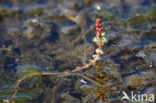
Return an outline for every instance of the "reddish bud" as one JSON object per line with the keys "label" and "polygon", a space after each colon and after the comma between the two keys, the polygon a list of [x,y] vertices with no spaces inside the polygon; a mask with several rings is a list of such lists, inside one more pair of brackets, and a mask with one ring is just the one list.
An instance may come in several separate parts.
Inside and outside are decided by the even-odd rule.
{"label": "reddish bud", "polygon": [[103,21],[101,19],[97,19],[96,22],[97,23],[101,23]]}
{"label": "reddish bud", "polygon": [[98,27],[100,25],[96,23],[96,27]]}
{"label": "reddish bud", "polygon": [[96,28],[96,31],[99,31],[99,28]]}
{"label": "reddish bud", "polygon": [[100,22],[99,26],[101,27],[102,25]]}
{"label": "reddish bud", "polygon": [[101,30],[104,30],[104,27],[101,27]]}

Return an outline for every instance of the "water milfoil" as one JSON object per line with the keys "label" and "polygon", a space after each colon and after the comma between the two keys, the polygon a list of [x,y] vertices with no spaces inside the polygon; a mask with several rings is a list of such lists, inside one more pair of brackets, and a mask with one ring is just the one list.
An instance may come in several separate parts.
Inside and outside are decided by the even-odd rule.
{"label": "water milfoil", "polygon": [[[93,59],[84,65],[80,67],[76,67],[76,68],[70,71],[69,70],[62,72],[46,72],[39,69],[38,68],[34,70],[34,67],[29,67],[23,68],[24,67],[20,67],[24,69],[19,69],[23,71],[20,71],[20,73],[21,74],[16,84],[13,95],[12,96],[10,101],[9,99],[9,102],[14,103],[14,100],[19,89],[18,89],[20,85],[21,82],[26,79],[31,78],[35,76],[54,76],[63,77],[75,75],[80,76],[82,78],[87,79],[85,80],[89,81],[94,84],[97,85],[98,91],[95,90],[95,91],[97,95],[96,94],[95,99],[96,97],[101,98],[105,98],[106,95],[105,82],[100,83],[99,81],[103,79],[98,80],[97,78],[99,77],[96,77],[97,81],[91,78],[90,78],[84,74],[78,73],[81,71],[90,67],[94,65],[96,65],[100,64],[99,61],[101,60],[101,56],[103,53],[103,52],[102,48],[105,43],[107,43],[107,40],[105,36],[104,28],[102,24],[102,19],[98,18],[96,21],[96,30],[97,32],[95,37],[92,41],[96,43],[98,47],[95,51],[96,51],[96,54],[93,55]],[[100,78],[104,78],[106,76],[102,75],[102,71],[99,72],[101,73],[98,73],[99,69],[99,68],[95,68],[97,69],[95,73],[99,74],[100,75]],[[100,70],[102,70],[102,68],[101,67]],[[103,99],[102,99],[100,100],[105,100]],[[104,93],[104,97],[103,95]]]}
{"label": "water milfoil", "polygon": [[107,40],[105,36],[105,32],[104,31],[103,32],[104,28],[102,24],[102,20],[101,19],[97,19],[96,22],[96,28],[97,34],[96,32],[96,37],[94,37],[93,42],[94,42],[98,45],[99,49],[98,47],[96,50],[97,55],[92,56],[98,60],[99,58],[100,60],[100,55],[103,54],[102,46],[106,43],[107,43]]}

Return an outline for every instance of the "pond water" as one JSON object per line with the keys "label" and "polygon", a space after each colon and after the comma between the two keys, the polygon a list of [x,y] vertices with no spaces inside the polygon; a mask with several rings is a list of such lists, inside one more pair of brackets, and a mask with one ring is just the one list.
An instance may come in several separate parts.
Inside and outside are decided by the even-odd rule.
{"label": "pond water", "polygon": [[[121,91],[124,91],[130,95],[131,91],[142,93],[152,94],[156,94],[156,79],[155,75],[156,71],[156,0],[0,0],[0,103],[66,103],[122,103],[121,99],[123,95]],[[38,74],[44,72],[49,73],[61,73],[65,71],[71,71],[86,64],[92,59],[97,47],[92,41],[96,35],[95,22],[97,18],[101,18],[108,42],[103,47],[104,54],[101,57],[101,61],[94,66],[90,67],[85,70],[73,75],[67,76],[58,76],[40,75]],[[16,84],[19,79],[23,81],[18,85],[18,91],[14,99],[12,96],[17,85]],[[100,76],[99,72],[105,75]]]}

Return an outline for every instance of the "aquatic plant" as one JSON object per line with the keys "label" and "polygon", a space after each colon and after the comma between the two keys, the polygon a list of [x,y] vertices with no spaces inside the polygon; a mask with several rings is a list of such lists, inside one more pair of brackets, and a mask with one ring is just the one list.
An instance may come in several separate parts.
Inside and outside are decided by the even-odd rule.
{"label": "aquatic plant", "polygon": [[[100,62],[101,58],[101,56],[103,53],[102,47],[106,42],[107,44],[107,40],[105,36],[104,28],[102,24],[102,20],[98,18],[96,21],[96,29],[97,33],[96,36],[93,40],[98,46],[98,48],[96,50],[96,54],[94,55],[93,56],[94,59],[93,59],[88,63],[80,67],[76,67],[75,69],[71,71],[57,72],[45,72],[43,71],[39,68],[32,66],[23,66],[19,67],[20,70],[16,73],[19,75],[17,75],[19,79],[18,80],[15,87],[14,92],[10,100],[7,101],[10,103],[14,103],[14,100],[18,91],[19,86],[22,81],[26,79],[31,78],[35,76],[55,76],[64,77],[73,75],[77,75],[89,81],[97,86],[97,89],[93,91],[95,91],[95,93],[94,98],[98,98],[97,97],[101,100],[106,100],[107,95],[106,88],[107,87],[105,81],[103,80],[106,76],[103,74],[102,67]],[[90,78],[89,77],[82,74],[76,72],[80,72],[80,71],[88,68],[94,65],[96,65],[96,71],[99,76],[94,78],[97,80],[94,80]]]}
{"label": "aquatic plant", "polygon": [[94,78],[94,80],[90,78],[89,78],[86,76],[84,75],[80,77],[82,77],[87,80],[91,82],[92,84],[89,86],[85,86],[81,88],[83,92],[86,96],[83,98],[83,102],[93,101],[97,99],[101,101],[107,101],[109,96],[108,89],[111,88],[111,85],[108,85],[109,81],[110,83],[113,78],[114,77],[109,74],[106,74],[103,70],[102,62],[101,61],[97,61],[95,65],[96,73],[97,74],[92,75],[92,78]]}
{"label": "aquatic plant", "polygon": [[43,8],[41,7],[35,7],[37,8],[32,8],[32,9],[28,11],[29,15],[34,16],[38,16],[43,13]]}
{"label": "aquatic plant", "polygon": [[0,9],[0,20],[1,20],[5,17],[12,16],[15,12],[16,11],[10,10],[1,6]]}
{"label": "aquatic plant", "polygon": [[0,48],[0,51],[12,51],[12,47],[10,46],[8,47],[4,47]]}

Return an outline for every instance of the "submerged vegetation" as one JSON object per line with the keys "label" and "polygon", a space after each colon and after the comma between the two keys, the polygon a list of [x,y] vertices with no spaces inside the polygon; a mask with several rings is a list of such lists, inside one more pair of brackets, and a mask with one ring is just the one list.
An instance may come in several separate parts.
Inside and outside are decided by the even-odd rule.
{"label": "submerged vegetation", "polygon": [[[106,87],[108,86],[105,86],[106,84],[104,80],[106,78],[103,73],[101,64],[99,64],[101,58],[99,57],[103,54],[102,47],[106,42],[107,44],[107,39],[105,37],[105,33],[103,32],[104,28],[103,29],[102,21],[101,19],[97,19],[96,22],[96,29],[97,33],[95,38],[93,40],[99,47],[96,51],[97,54],[92,56],[94,59],[89,62],[90,63],[83,65],[85,66],[75,68],[75,69],[71,71],[57,72],[42,72],[40,68],[32,65],[19,66],[15,69],[17,69],[17,77],[19,78],[16,84],[14,92],[11,98],[12,99],[7,100],[3,100],[10,103],[14,103],[14,100],[19,89],[19,87],[20,83],[26,79],[28,79],[37,76],[61,76],[61,77],[73,75],[79,75],[83,78],[87,79],[94,83],[97,87],[96,90],[93,90],[94,92],[93,98],[98,98],[102,101],[105,101],[108,96],[107,89]],[[95,76],[96,81],[93,80],[86,76],[78,74],[76,73],[84,69],[86,69],[95,64],[97,64],[98,65],[96,71],[99,76],[97,77]],[[84,101],[85,102],[87,102],[89,98],[90,99],[87,95],[86,98]]]}
{"label": "submerged vegetation", "polygon": [[[40,0],[1,0],[0,3],[0,85],[0,102],[4,103],[9,102],[14,103],[104,103],[122,103],[121,99],[123,95],[122,90],[129,94],[133,91],[140,94],[145,93],[150,94],[154,94],[156,87],[156,78],[155,74],[156,60],[156,35],[155,37],[156,29],[156,2],[153,0],[101,0]],[[96,24],[94,23],[97,18]]]}

